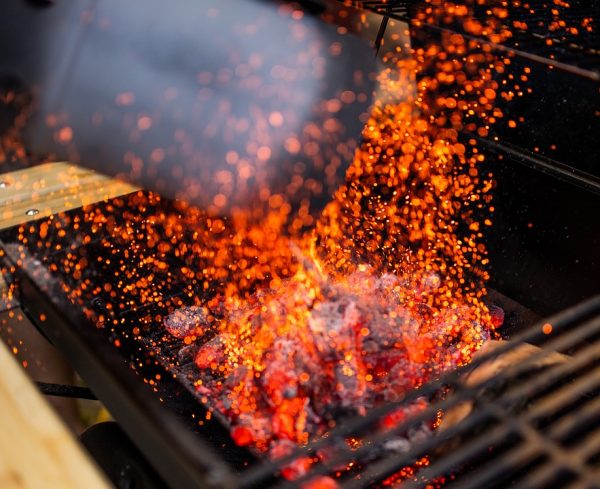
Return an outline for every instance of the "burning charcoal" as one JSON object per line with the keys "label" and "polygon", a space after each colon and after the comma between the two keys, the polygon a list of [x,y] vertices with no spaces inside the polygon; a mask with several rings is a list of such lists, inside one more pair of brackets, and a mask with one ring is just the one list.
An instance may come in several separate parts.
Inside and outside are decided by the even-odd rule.
{"label": "burning charcoal", "polygon": [[[455,345],[461,343],[470,345],[473,349],[483,341],[489,339],[489,333],[483,325],[473,320],[472,316],[468,307],[464,306],[455,306],[443,310],[436,316],[432,322],[431,330],[436,336],[444,338],[446,346],[451,345]],[[438,352],[446,354],[447,358],[451,361],[455,349],[446,347],[445,349],[438,348]],[[440,364],[445,360],[440,359]]]}
{"label": "burning charcoal", "polygon": [[360,340],[365,363],[374,374],[387,373],[396,364],[407,359],[405,348],[405,337],[412,337],[418,335],[419,324],[406,312],[400,311],[394,318],[386,317],[382,314],[372,314],[368,323],[369,327],[361,331]]}
{"label": "burning charcoal", "polygon": [[412,428],[407,432],[406,436],[395,437],[385,441],[382,448],[386,451],[397,453],[407,453],[414,445],[422,442],[429,438],[432,434],[432,431],[426,424],[422,423],[416,428]]}
{"label": "burning charcoal", "polygon": [[432,430],[426,424],[422,423],[416,428],[411,428],[408,432],[407,436],[411,443],[415,444],[416,443],[420,443],[424,441],[430,437],[432,433]]}
{"label": "burning charcoal", "polygon": [[191,363],[195,360],[199,347],[195,344],[190,344],[192,345],[187,345],[179,349],[178,354],[178,361],[181,366],[186,365]]}
{"label": "burning charcoal", "polygon": [[208,311],[204,308],[194,306],[181,308],[175,311],[162,320],[165,328],[172,336],[181,339],[192,336],[202,336],[210,327],[210,323],[208,320]]}
{"label": "burning charcoal", "polygon": [[272,432],[279,438],[283,438],[299,440],[305,438],[304,434],[306,426],[306,422],[307,416],[305,408],[309,401],[305,398],[300,398],[296,397],[282,402],[277,408],[272,418]]}
{"label": "burning charcoal", "polygon": [[[315,411],[312,406],[312,402],[307,402],[305,409],[306,417],[304,431],[311,434],[320,434],[320,429],[323,425],[323,419],[317,415]],[[309,399],[306,400],[309,401]]]}
{"label": "burning charcoal", "polygon": [[268,455],[271,460],[277,460],[291,454],[298,446],[292,441],[287,439],[277,440],[272,442],[269,451]]}
{"label": "burning charcoal", "polygon": [[295,426],[293,417],[288,413],[283,411],[283,412],[278,411],[274,415],[272,421],[273,432],[277,437],[285,439],[294,439],[296,434],[295,431]]}
{"label": "burning charcoal", "polygon": [[370,291],[375,289],[379,280],[372,267],[367,264],[360,264],[355,272],[349,275],[347,278],[349,290],[366,291]]}
{"label": "burning charcoal", "polygon": [[334,377],[336,397],[341,407],[348,408],[354,408],[359,414],[365,414],[364,398],[366,391],[366,384],[365,379],[366,373],[365,368],[358,358],[358,353],[348,355],[346,359],[338,363],[334,369]]}
{"label": "burning charcoal", "polygon": [[275,406],[280,405],[284,399],[290,399],[298,396],[298,372],[295,372],[292,354],[295,348],[293,344],[290,340],[278,340],[272,349],[267,352],[268,361],[265,362],[267,366],[262,374],[262,384],[269,403]]}
{"label": "burning charcoal", "polygon": [[221,294],[217,294],[209,300],[206,304],[206,306],[211,315],[219,319],[223,318],[225,314],[227,309],[224,298]]}
{"label": "burning charcoal", "polygon": [[233,389],[237,385],[243,382],[248,383],[253,383],[252,376],[250,375],[247,366],[242,365],[233,369],[227,370],[228,374],[226,379],[224,381],[224,387],[227,389]]}
{"label": "burning charcoal", "polygon": [[312,310],[308,320],[308,326],[314,338],[314,342],[322,358],[332,360],[337,358],[350,348],[354,348],[356,344],[356,331],[363,321],[363,314],[357,307],[356,303],[358,299],[352,296],[339,296],[336,300],[331,300],[319,303]]}
{"label": "burning charcoal", "polygon": [[323,383],[315,387],[311,395],[311,404],[313,407],[315,412],[320,419],[327,420],[335,419],[336,413],[339,409],[339,406],[334,398],[335,390],[333,382],[327,379]]}
{"label": "burning charcoal", "polygon": [[489,308],[492,324],[495,328],[499,328],[503,325],[505,318],[505,314],[504,310],[500,307],[496,305],[490,305]]}
{"label": "burning charcoal", "polygon": [[396,437],[398,438],[394,438],[384,441],[383,448],[387,451],[398,453],[407,453],[411,448],[411,444],[406,438],[400,437]]}
{"label": "burning charcoal", "polygon": [[327,476],[317,476],[302,484],[300,489],[337,489],[341,486],[331,477]]}
{"label": "burning charcoal", "polygon": [[206,396],[210,396],[214,395],[214,393],[212,389],[203,384],[198,384],[196,387],[196,391],[199,395]]}
{"label": "burning charcoal", "polygon": [[238,425],[232,428],[230,433],[233,440],[238,446],[246,446],[250,445],[255,442],[255,440],[251,429],[245,426]]}
{"label": "burning charcoal", "polygon": [[[312,461],[309,457],[300,457],[282,467],[281,475],[288,480],[295,480],[305,475],[310,468]],[[289,440],[278,440],[273,442],[269,450],[269,458],[275,461],[291,454],[297,448],[296,444]]]}
{"label": "burning charcoal", "polygon": [[400,401],[406,393],[417,387],[419,380],[424,374],[409,361],[400,361],[388,373],[385,384],[381,391],[382,399],[387,402],[393,402]]}
{"label": "burning charcoal", "polygon": [[195,358],[195,362],[198,368],[202,370],[209,369],[215,370],[221,362],[222,363],[225,357],[225,347],[222,336],[217,336],[200,347]]}
{"label": "burning charcoal", "polygon": [[428,404],[426,400],[422,398],[419,398],[411,404],[406,406],[402,406],[392,411],[383,417],[381,421],[382,428],[387,429],[392,429],[398,426],[408,419],[418,414],[422,411],[427,408]]}
{"label": "burning charcoal", "polygon": [[264,446],[271,436],[270,423],[268,419],[261,417],[254,417],[247,415],[239,417],[237,424],[233,425],[230,434],[235,443],[240,446],[247,446],[252,445],[257,446]]}
{"label": "burning charcoal", "polygon": [[[270,451],[271,458],[293,446],[305,444],[326,433],[334,423],[385,403],[399,401],[410,391],[447,370],[468,361],[470,355],[487,336],[486,327],[476,321],[485,313],[463,303],[453,303],[447,308],[433,307],[423,299],[440,286],[440,277],[432,273],[421,278],[400,278],[387,273],[379,277],[370,267],[359,266],[358,271],[330,282],[317,267],[308,267],[298,277],[281,283],[277,288],[260,290],[243,301],[236,301],[224,308],[220,334],[198,348],[195,358],[203,388],[203,393],[233,426],[232,435],[236,443]],[[389,440],[389,447],[373,447],[372,453],[381,455],[385,450],[405,450],[406,444],[429,435],[429,421]],[[422,400],[384,416],[380,429],[395,428],[410,416],[419,412],[428,404]],[[298,460],[286,467],[286,477],[297,478],[309,468],[305,460]]]}

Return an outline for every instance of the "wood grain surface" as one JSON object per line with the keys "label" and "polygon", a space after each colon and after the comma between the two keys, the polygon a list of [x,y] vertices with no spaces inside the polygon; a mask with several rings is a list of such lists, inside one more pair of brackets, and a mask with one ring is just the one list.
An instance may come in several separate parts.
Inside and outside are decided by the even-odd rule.
{"label": "wood grain surface", "polygon": [[0,487],[4,489],[59,489],[108,489],[110,486],[93,463],[29,379],[4,344],[0,341],[0,434]]}
{"label": "wood grain surface", "polygon": [[87,169],[63,162],[44,164],[9,173],[0,175],[0,229],[28,222],[60,212],[65,211],[133,192],[139,189],[131,185],[105,176]]}

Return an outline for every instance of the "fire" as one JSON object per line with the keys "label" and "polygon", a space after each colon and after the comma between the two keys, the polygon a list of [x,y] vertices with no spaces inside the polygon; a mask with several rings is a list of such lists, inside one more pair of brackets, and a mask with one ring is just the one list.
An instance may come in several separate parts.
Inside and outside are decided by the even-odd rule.
{"label": "fire", "polygon": [[[148,217],[137,211],[162,203],[158,195],[139,193],[126,203],[113,202],[107,212],[89,206],[83,219],[93,231],[82,240],[84,245],[106,232],[112,237],[99,261],[115,261],[122,275],[100,287],[85,276],[86,262],[75,253],[66,253],[62,268],[79,283],[61,285],[75,303],[87,292],[105,291],[116,301],[107,310],[157,303],[170,312],[163,320],[166,336],[178,338],[193,352],[197,369],[196,392],[231,422],[234,442],[266,452],[275,460],[325,434],[344,416],[364,413],[383,403],[400,400],[409,391],[467,362],[502,322],[502,312],[485,305],[488,260],[484,243],[485,230],[492,225],[492,175],[480,169],[486,158],[477,143],[497,123],[516,129],[519,122],[505,119],[500,105],[525,94],[529,66],[519,75],[511,66],[511,53],[491,48],[510,39],[508,2],[452,2],[432,0],[415,16],[414,25],[459,26],[464,35],[442,28],[433,39],[414,39],[416,45],[400,47],[385,60],[387,68],[381,73],[378,99],[364,130],[363,141],[348,169],[346,184],[339,189],[308,235],[300,232],[314,221],[305,208],[293,215],[284,195],[267,195],[268,211],[236,211],[228,218],[221,218],[179,202]],[[175,257],[181,264],[178,271],[188,282],[184,293],[195,305],[185,308],[183,299],[168,299],[172,279],[168,257]],[[393,427],[428,404],[425,399],[382,419],[383,427]],[[306,473],[314,460],[300,458],[286,468],[285,477],[296,478]],[[44,247],[49,225],[62,239],[65,227],[57,218],[41,225],[39,246]],[[241,176],[250,176],[248,163],[232,153],[227,158]],[[320,478],[310,487],[334,487],[330,478]],[[257,159],[270,158],[269,147],[257,147]],[[117,104],[130,104],[134,94],[119,94]],[[281,125],[282,113],[269,114],[269,124]],[[551,29],[574,29],[557,18]],[[153,123],[147,116],[137,120],[140,129]],[[408,467],[397,477],[412,477],[415,471]],[[473,16],[474,9],[486,10],[480,21]],[[515,30],[527,30],[526,23],[511,23]],[[361,439],[346,440],[350,447],[360,446]],[[23,228],[19,237],[24,245],[29,231]],[[299,141],[289,140],[289,146],[298,150]],[[112,243],[123,245],[123,257]],[[344,92],[341,99],[354,97],[353,92]],[[147,320],[156,329],[157,318]]]}
{"label": "fire", "polygon": [[[484,302],[487,258],[483,241],[484,228],[489,226],[491,175],[479,173],[483,156],[472,133],[486,136],[490,123],[503,117],[495,102],[505,94],[494,75],[503,72],[510,59],[501,60],[478,42],[454,33],[443,34],[441,42],[414,49],[413,57],[398,56],[387,59],[388,67],[380,76],[380,95],[365,129],[363,143],[347,173],[347,184],[340,188],[309,236],[278,237],[278,245],[292,252],[279,254],[281,269],[270,263],[270,285],[251,291],[229,282],[225,293],[216,300],[225,313],[217,326],[217,338],[200,348],[195,361],[201,370],[220,372],[201,376],[199,387],[231,421],[236,442],[278,454],[283,443],[305,444],[333,427],[340,412],[364,413],[381,403],[401,399],[405,393],[448,370],[466,363],[493,331],[494,322]],[[501,42],[510,35],[497,21],[505,16],[502,8],[483,24],[472,19],[465,5],[449,8],[447,2],[424,11],[426,16],[451,14],[452,22],[463,22],[465,30]],[[399,412],[384,421],[395,426],[406,414]],[[275,213],[266,222],[278,223]],[[262,230],[253,238],[261,239]]]}

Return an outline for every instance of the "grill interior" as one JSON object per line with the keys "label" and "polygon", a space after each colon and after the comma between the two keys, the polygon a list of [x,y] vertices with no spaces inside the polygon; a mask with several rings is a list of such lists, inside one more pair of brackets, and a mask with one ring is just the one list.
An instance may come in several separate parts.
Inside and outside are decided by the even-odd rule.
{"label": "grill interior", "polygon": [[[5,231],[1,237],[11,262],[21,264],[16,273],[24,309],[62,350],[67,331],[76,338],[75,366],[92,361],[88,348],[98,349],[100,364],[83,376],[104,400],[103,384],[120,384],[130,376],[132,367],[145,384],[128,393],[164,437],[170,423],[167,410],[177,418],[172,445],[154,442],[149,448],[163,458],[162,475],[167,454],[182,449],[201,457],[217,449],[224,472],[217,477],[218,485],[227,482],[233,487],[298,487],[320,474],[343,473],[339,483],[344,487],[371,487],[375,484],[394,484],[392,476],[407,466],[416,471],[401,487],[423,487],[443,481],[451,487],[542,487],[551,482],[569,487],[596,487],[600,468],[600,435],[597,431],[600,401],[600,298],[595,298],[545,321],[524,328],[522,323],[535,316],[497,293],[491,297],[507,311],[506,333],[511,333],[511,341],[468,366],[408,394],[400,403],[390,403],[364,416],[342,420],[329,436],[276,462],[266,461],[232,443],[223,419],[206,421],[206,411],[186,382],[186,366],[174,360],[182,345],[178,340],[166,341],[159,321],[177,304],[189,302],[188,294],[201,293],[176,273],[186,262],[168,254],[159,257],[170,265],[167,273],[154,264],[144,263],[145,249],[125,249],[116,232],[108,233],[109,224],[97,225],[81,209],[51,218],[43,240],[37,224]],[[425,437],[398,451],[381,450],[385,443],[411,432],[464,402],[473,402],[472,414],[459,424]],[[175,209],[177,205],[142,192],[104,204],[103,213],[119,222],[121,214],[145,201],[147,215],[128,216],[130,232],[142,231],[144,223],[161,208]],[[480,385],[469,385],[464,378],[484,362],[507,353],[524,343],[539,345],[542,350],[515,364],[509,365]],[[148,290],[157,291],[156,299],[143,307],[136,303],[116,310],[109,306],[112,297],[101,289],[110,276],[123,304],[127,304],[128,287],[137,280],[149,279]],[[292,483],[277,477],[285,466],[301,456],[311,456],[325,450],[330,454],[326,463],[315,464],[307,476]],[[401,406],[407,406],[423,398],[430,403],[425,410],[390,429],[382,428],[381,419]],[[545,368],[536,365],[546,352],[560,352],[570,356],[567,362]],[[90,262],[82,277],[75,279],[66,263],[76,263],[82,258],[105,257]],[[111,393],[106,403],[119,421],[128,409]],[[64,284],[88,283],[81,296],[67,299]],[[54,320],[38,321],[42,310],[49,318],[53,309],[61,312]],[[350,449],[344,439],[359,438],[361,445]],[[190,446],[179,436],[185,431],[193,434]],[[161,399],[158,413],[150,409],[157,397]],[[27,237],[27,246],[15,244],[17,239]],[[552,324],[551,334],[541,325]],[[152,382],[158,372],[164,380]],[[84,243],[86,235],[97,237]],[[199,477],[206,485],[206,473]],[[419,466],[425,456],[428,462]]]}
{"label": "grill interior", "polygon": [[[554,69],[538,76],[538,105],[522,103],[509,110],[528,116],[524,132],[483,143],[507,164],[492,168],[498,181],[496,223],[489,244],[494,269],[492,286],[519,302],[509,301],[498,292],[490,297],[507,311],[507,322],[501,331],[510,341],[464,368],[415,390],[399,403],[388,404],[362,417],[343,420],[327,437],[274,463],[232,443],[224,420],[215,412],[210,420],[190,381],[194,364],[177,359],[182,343],[172,338],[167,341],[159,325],[164,315],[204,294],[202,285],[185,278],[181,268],[201,270],[205,263],[193,253],[185,256],[138,247],[130,248],[119,232],[146,234],[149,226],[160,234],[160,225],[152,220],[163,211],[185,221],[185,207],[143,192],[52,218],[2,232],[0,236],[26,312],[55,345],[67,353],[76,368],[170,485],[177,487],[298,487],[319,475],[342,473],[338,484],[350,488],[383,485],[410,487],[565,487],[600,488],[600,298],[590,300],[539,323],[527,308],[547,316],[597,292],[600,186],[595,149],[588,141],[598,122],[589,118],[588,100],[578,101],[577,92],[596,93],[599,78],[597,30],[575,36],[562,31],[546,43],[551,2],[531,1],[527,10],[513,12],[507,22],[527,21],[528,30],[515,30],[512,40],[501,48],[517,56],[515,63],[530,63]],[[392,452],[380,447],[464,403],[472,403],[472,413],[460,423]],[[504,368],[479,385],[469,385],[465,379],[482,364],[512,352],[525,343],[540,346],[539,352]],[[315,464],[307,476],[291,483],[279,477],[287,463],[326,450],[330,455],[326,463]],[[352,5],[401,21],[410,21],[414,2],[362,2]],[[381,418],[422,398],[430,402],[427,408],[391,429],[381,429]],[[598,1],[573,2],[571,9],[561,9],[561,19],[575,24],[597,16]],[[545,145],[567,124],[576,129],[575,141],[562,152],[550,153]],[[547,352],[561,352],[569,358],[560,364],[540,368],[539,362]],[[151,298],[141,305],[130,287],[139,281]],[[191,230],[184,225],[175,240],[199,243]],[[402,480],[392,476],[408,466],[413,474]],[[351,449],[344,440],[359,437],[361,444]],[[68,294],[82,283],[87,284],[80,296]],[[81,274],[74,273],[81,258],[88,262]],[[420,30],[430,36],[438,27],[425,25]],[[94,208],[109,220],[94,221]],[[557,123],[549,119],[549,106]]]}

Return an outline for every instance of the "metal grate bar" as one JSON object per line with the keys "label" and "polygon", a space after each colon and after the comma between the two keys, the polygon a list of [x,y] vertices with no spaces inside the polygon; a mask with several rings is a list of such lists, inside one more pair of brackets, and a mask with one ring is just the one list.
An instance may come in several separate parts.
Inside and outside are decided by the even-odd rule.
{"label": "metal grate bar", "polygon": [[[548,5],[544,2],[539,2],[535,5],[528,3],[534,10],[520,10],[513,8],[505,25],[513,34],[511,40],[503,44],[496,44],[484,38],[471,36],[461,30],[461,36],[491,46],[497,50],[511,53],[530,61],[546,65],[572,73],[578,76],[600,81],[600,70],[597,26],[594,25],[591,33],[580,30],[579,34],[575,35],[563,29],[559,31],[550,31],[547,24],[553,17],[548,15]],[[391,1],[387,2],[375,1],[351,2],[354,7],[370,10],[383,16],[410,23],[407,1]],[[561,8],[560,19],[569,24],[582,21],[586,17],[594,18],[595,6],[591,4],[585,8],[573,4],[570,8]],[[458,32],[455,28],[451,29],[432,24],[426,24],[419,27],[446,32]],[[527,21],[528,30],[520,30],[511,25],[516,20]],[[552,39],[553,45],[546,45],[547,39]],[[536,10],[544,15],[535,14]]]}
{"label": "metal grate bar", "polygon": [[598,485],[598,480],[600,480],[600,473],[596,472],[582,480],[578,480],[574,482],[570,485],[566,486],[569,489],[596,489],[600,488],[600,485]]}
{"label": "metal grate bar", "polygon": [[[503,394],[502,398],[494,403],[486,403],[485,408],[493,411],[495,417],[504,418],[505,423],[511,424],[517,423],[519,427],[519,431],[525,436],[527,434],[531,435],[531,429],[528,419],[514,418],[508,410],[502,408],[502,406],[509,407],[519,400],[529,395],[534,395],[549,382],[562,375],[567,375],[587,363],[590,357],[597,355],[597,346],[594,345],[586,351],[579,354],[574,360],[562,365],[553,368],[536,378],[534,387],[530,382],[526,385],[509,390],[508,393],[516,390],[518,394],[514,394],[507,400],[507,393]],[[423,475],[439,476],[449,470],[447,466],[434,463],[431,466],[423,471]],[[462,455],[465,450],[461,447],[460,455],[455,456],[460,460],[457,463],[465,463],[468,459],[468,455]],[[536,451],[542,453],[539,449],[539,447],[551,448],[543,443],[535,443],[534,446],[538,447]],[[560,397],[560,399],[569,401],[572,399],[565,395],[553,394],[553,396]],[[464,435],[469,433],[470,427],[463,427],[460,431]],[[553,443],[553,450],[559,450],[563,454],[562,449],[557,445]],[[600,378],[593,378],[593,385],[600,383]],[[498,463],[504,467],[508,462],[495,461],[494,465]],[[594,374],[600,369],[596,369],[589,377],[595,377]],[[482,479],[488,481],[482,474],[477,480]],[[600,324],[599,320],[590,324]],[[580,359],[582,355],[586,358]],[[584,378],[584,380],[589,380],[589,378]],[[545,444],[549,441],[545,439]]]}
{"label": "metal grate bar", "polygon": [[[416,460],[429,453],[437,447],[444,443],[449,441],[455,436],[459,435],[464,427],[462,424],[437,433],[433,436],[423,441],[411,449],[410,453],[402,454],[395,454],[393,458],[396,462],[398,466],[398,470],[412,463]],[[353,459],[360,459],[360,455],[364,454],[368,454],[370,449],[368,445],[373,446],[373,442],[365,442],[362,448],[349,453],[354,456],[349,458],[345,449],[343,456],[339,456],[325,464],[314,467],[310,472],[310,476],[299,480],[296,482],[302,482],[316,475],[324,475],[335,471],[334,467],[346,464]],[[498,425],[500,421],[487,411],[480,411],[473,416],[469,417],[468,422],[469,426],[473,427],[479,424],[494,424]],[[410,422],[403,423],[401,431],[406,431],[408,425],[415,424],[415,420],[431,418],[440,409],[444,403],[443,402],[425,410],[424,412],[412,418]],[[296,487],[293,483],[284,482],[277,486],[279,488]],[[374,462],[368,467],[375,467]],[[351,484],[350,480],[344,484]],[[385,433],[390,437],[389,431]],[[488,432],[484,437],[489,437]]]}
{"label": "metal grate bar", "polygon": [[531,489],[549,487],[556,487],[557,472],[563,467],[558,467],[554,464],[550,465],[546,464],[531,472],[526,475],[525,479],[511,486],[511,489]]}
{"label": "metal grate bar", "polygon": [[535,471],[529,472],[526,477],[536,472],[540,474],[539,477],[543,477],[550,473],[554,473],[557,467],[562,467],[569,470],[574,473],[581,475],[585,474],[585,468],[579,459],[562,446],[549,439],[529,424],[520,418],[515,421],[519,424],[520,431],[524,436],[528,443],[538,447],[546,454],[551,462],[540,467]]}
{"label": "metal grate bar", "polygon": [[527,425],[527,430],[535,436],[534,443],[545,447],[548,452],[552,455],[551,463],[546,464],[524,474],[524,479],[512,486],[514,489],[519,488],[523,489],[527,488],[548,487],[556,487],[557,472],[567,472],[573,475],[571,477],[580,480],[585,479],[587,474],[587,469],[579,457],[571,451],[550,441],[544,436],[534,429]]}
{"label": "metal grate bar", "polygon": [[[438,409],[445,410],[467,399],[476,397],[477,391],[465,388],[459,389],[461,375],[470,371],[489,360],[509,351],[521,342],[540,343],[547,342],[545,348],[565,351],[600,331],[600,321],[589,321],[576,328],[571,328],[572,325],[600,313],[600,298],[595,298],[551,318],[550,322],[554,327],[553,339],[549,341],[548,336],[543,333],[539,324],[516,336],[515,341],[501,346],[491,353],[472,362],[469,366],[447,375],[441,380],[433,382],[407,395],[403,402],[384,406],[374,410],[366,417],[355,418],[335,429],[329,436],[276,462],[268,462],[250,470],[244,474],[244,485],[250,486],[258,484],[298,457],[314,454],[316,450],[329,447],[351,435],[358,436],[373,428],[373,424],[383,416],[402,405],[406,405],[420,396],[431,394],[448,385],[458,390],[456,394],[426,409],[421,413],[390,431],[377,434],[366,439],[363,447],[353,451],[344,446],[336,448],[336,458],[326,465],[322,464],[311,470],[311,475],[330,473],[333,467],[339,466],[368,454],[371,447],[367,445],[380,443],[386,439],[407,431],[409,427],[431,418]],[[444,433],[440,433],[416,447],[409,457],[401,457],[400,466],[408,465],[419,453],[430,451],[438,444],[475,426],[488,415],[479,411],[460,424],[461,431],[450,429]],[[562,365],[559,370],[553,369],[552,375],[537,377],[543,380],[542,387],[556,374],[567,370],[571,365],[580,366],[580,355],[575,363],[569,362],[566,366]],[[503,379],[494,379],[477,388],[493,386]],[[512,367],[505,375],[518,373],[520,367]],[[528,360],[534,361],[544,355],[543,351]],[[282,483],[279,487],[291,487],[289,483]],[[515,387],[518,393],[522,395],[527,394]],[[528,392],[532,392],[530,384]]]}
{"label": "metal grate bar", "polygon": [[[515,386],[505,394],[502,401],[506,400],[507,405],[513,404],[519,399],[527,395],[531,396],[546,386],[552,380],[560,376],[567,376],[586,364],[598,354],[597,345],[593,345],[579,352],[576,358],[562,365],[555,367],[540,375],[533,381],[529,382],[526,386]],[[570,347],[591,335],[600,332],[600,319],[585,324],[579,328],[568,332],[565,336],[548,343],[548,347],[555,346]],[[480,388],[493,387],[503,380],[492,379],[471,389],[463,389],[446,402],[442,401],[426,411],[434,411],[438,409],[446,409],[460,403],[469,395],[474,395]],[[504,373],[503,378],[515,376],[522,370],[545,356],[547,352],[543,350],[531,356],[525,363],[511,367]],[[368,438],[368,441],[375,444],[384,441],[387,437],[396,435],[406,430],[410,426],[401,426],[381,434]],[[412,419],[419,421],[425,421],[434,412],[423,412],[425,413]],[[517,344],[511,344],[509,350],[514,348]],[[482,362],[474,362],[473,364],[479,366]],[[360,450],[349,453],[357,454]],[[485,356],[486,361],[491,357]],[[499,355],[493,354],[491,358]]]}
{"label": "metal grate bar", "polygon": [[577,454],[577,456],[584,460],[588,460],[590,458],[600,450],[600,436],[594,436],[596,432],[595,431],[591,431],[586,434],[586,438],[580,441],[578,446],[573,448],[573,452]]}
{"label": "metal grate bar", "polygon": [[542,402],[534,405],[527,413],[526,420],[533,423],[537,420],[565,408],[570,403],[579,402],[581,396],[589,393],[594,389],[600,388],[600,366],[599,366],[574,382],[557,391],[548,394]]}
{"label": "metal grate bar", "polygon": [[[527,398],[531,398],[537,394],[553,381],[560,380],[567,380],[573,373],[587,365],[591,359],[595,358],[597,354],[597,345],[593,345],[580,353],[567,362],[563,364],[555,366],[540,374],[534,379],[526,383],[526,385],[516,386],[504,392],[502,398],[498,402],[505,407],[513,405],[521,399]],[[529,413],[531,421],[547,412],[542,408],[539,413],[532,408]],[[560,399],[560,391],[551,393],[557,398],[555,406],[560,406],[564,399]],[[483,383],[481,387],[486,387],[495,384],[491,383]],[[598,383],[600,379],[591,379],[594,385]],[[552,398],[547,402],[555,402]],[[564,388],[569,389],[570,385]],[[599,321],[594,324],[600,324]]]}
{"label": "metal grate bar", "polygon": [[[540,454],[536,446],[528,444],[523,444],[514,451],[510,451],[507,455],[484,466],[478,470],[469,474],[469,477],[454,484],[448,484],[448,489],[454,485],[459,484],[461,489],[478,489],[504,476],[507,472],[515,469],[515,467],[526,464]],[[419,475],[426,477],[424,473]]]}
{"label": "metal grate bar", "polygon": [[[563,418],[554,425],[550,433],[550,436],[558,440],[562,440],[570,436],[571,433],[586,428],[594,427],[597,431],[600,427],[596,420],[600,414],[600,396],[587,403],[577,411],[577,416],[572,416]],[[596,424],[590,424],[596,421]]]}
{"label": "metal grate bar", "polygon": [[[478,451],[465,450],[465,445],[460,446],[460,449],[455,450],[449,455],[444,455],[441,459],[420,472],[417,480],[407,482],[402,485],[402,489],[411,488],[421,488],[427,485],[428,481],[455,471],[463,465],[469,463],[473,457],[488,452],[487,464],[482,467],[479,474],[475,479],[479,482],[480,478],[486,484],[494,481],[488,474],[490,465],[495,468],[497,464],[505,468],[505,472],[510,467],[513,471],[520,466],[525,466],[536,461],[548,459],[548,454],[541,449],[542,445],[538,442],[539,435],[526,424],[516,418],[508,418],[504,425],[512,428],[511,434],[518,437],[521,442],[520,447],[524,447],[524,455],[528,455],[529,459],[517,459],[517,464],[510,466],[505,458],[512,458],[513,451],[509,451],[501,455],[499,459],[493,457],[493,452],[488,451],[490,447],[497,446],[501,442],[512,443],[508,438],[497,440],[482,437],[488,442]],[[504,416],[504,412],[498,405],[486,403],[479,409],[487,409],[499,416]],[[470,473],[467,479],[460,481],[460,487],[469,482],[472,476]],[[560,447],[550,447],[555,451],[559,451]],[[468,487],[476,488],[481,486],[468,485]],[[464,436],[469,436],[469,431],[465,431]],[[470,440],[466,446],[470,447]],[[452,460],[452,464],[447,461]]]}
{"label": "metal grate bar", "polygon": [[[471,439],[467,446],[462,446],[460,451],[454,451],[440,461],[438,468],[444,471],[451,471],[462,461],[465,456],[470,457],[474,456],[484,451],[492,444],[499,443],[504,440],[509,436],[519,436],[515,426],[511,426],[502,424],[497,427],[476,437]],[[369,465],[366,471],[362,473],[360,480],[352,480],[344,484],[343,487],[349,489],[354,489],[366,487],[370,487],[373,483],[379,482],[393,475],[403,468],[415,462],[415,458],[411,456],[413,452],[411,449],[411,452],[401,457],[389,457],[381,461]],[[402,488],[421,487],[422,481],[408,481],[403,484]],[[433,471],[428,468],[420,472],[419,477],[422,474],[423,479],[428,480],[429,471],[433,474],[441,472],[439,470]]]}
{"label": "metal grate bar", "polygon": [[[503,405],[509,406],[525,396],[534,395],[547,386],[551,382],[570,374],[587,364],[589,360],[597,356],[597,345],[592,346],[580,352],[575,359],[563,365],[551,369],[538,377],[533,383],[529,383],[523,387],[515,387],[507,392],[518,392],[507,398],[506,392],[501,401]],[[559,343],[566,346],[581,340],[600,330],[600,321],[592,321],[573,331],[564,337],[556,339],[552,343]],[[522,365],[510,369],[514,375],[523,367],[543,356],[544,351],[532,357]],[[499,410],[495,413],[497,417],[504,417],[506,423],[512,421],[505,411]],[[444,474],[444,468],[432,465],[431,471],[438,475]],[[369,441],[372,443],[380,443],[386,434]],[[568,396],[561,395],[560,391],[554,396],[561,399],[568,399]],[[589,390],[590,384],[589,377],[585,383],[584,390]],[[462,458],[466,458],[464,447],[461,451]],[[492,385],[498,382],[492,381],[483,385]],[[472,428],[462,428],[463,434]],[[581,388],[581,384],[576,384],[576,388]],[[593,379],[592,386],[598,383]],[[506,374],[502,377],[510,377],[510,374]],[[441,404],[435,406],[442,409]],[[497,406],[491,405],[495,411]],[[342,459],[335,462],[343,463]],[[400,465],[398,470],[404,466]],[[392,474],[385,474],[386,477]]]}

